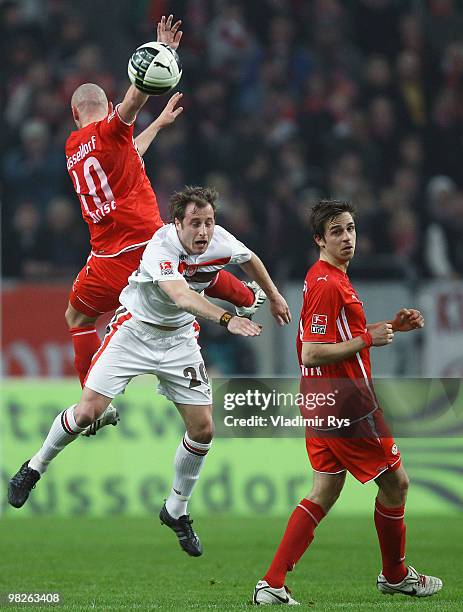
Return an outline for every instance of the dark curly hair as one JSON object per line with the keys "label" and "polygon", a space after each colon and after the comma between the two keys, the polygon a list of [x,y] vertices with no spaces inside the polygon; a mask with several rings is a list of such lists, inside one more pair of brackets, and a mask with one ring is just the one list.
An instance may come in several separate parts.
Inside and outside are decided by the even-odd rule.
{"label": "dark curly hair", "polygon": [[186,208],[189,203],[193,203],[199,208],[203,208],[210,204],[215,212],[217,209],[216,201],[218,197],[218,193],[215,188],[196,186],[186,186],[182,191],[174,192],[170,199],[170,220],[172,223],[176,219],[183,222]]}

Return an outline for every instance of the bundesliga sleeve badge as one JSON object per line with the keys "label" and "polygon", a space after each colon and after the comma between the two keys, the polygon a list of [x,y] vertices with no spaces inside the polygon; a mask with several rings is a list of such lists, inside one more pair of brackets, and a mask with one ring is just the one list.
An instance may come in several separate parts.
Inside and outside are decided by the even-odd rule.
{"label": "bundesliga sleeve badge", "polygon": [[160,262],[160,271],[161,275],[172,275],[174,272],[171,261],[162,261],[164,262]]}
{"label": "bundesliga sleeve badge", "polygon": [[319,314],[313,314],[311,324],[311,334],[326,334],[327,324],[328,319],[327,315]]}

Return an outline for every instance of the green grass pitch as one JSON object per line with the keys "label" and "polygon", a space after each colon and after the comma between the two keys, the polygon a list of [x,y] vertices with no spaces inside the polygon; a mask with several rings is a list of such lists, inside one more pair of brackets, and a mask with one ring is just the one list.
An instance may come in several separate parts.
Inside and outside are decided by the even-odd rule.
{"label": "green grass pitch", "polygon": [[[286,518],[197,517],[194,525],[202,539],[205,551],[201,558],[190,558],[180,550],[174,534],[156,519],[107,517],[103,519],[65,518],[4,519],[0,521],[0,593],[15,592],[61,592],[63,601],[57,610],[202,610],[253,609],[250,604],[254,584],[264,573],[286,524]],[[463,556],[463,528],[459,517],[412,517],[408,522],[408,561],[418,569],[443,577],[444,590],[434,598],[420,599],[381,595],[376,591],[375,580],[380,566],[379,555],[373,523],[369,518],[347,518],[334,515],[328,517],[317,530],[314,543],[293,572],[288,575],[288,584],[297,600],[312,610],[349,610],[355,611],[390,610],[462,610],[461,563]],[[50,607],[4,605],[6,609],[50,610]]]}

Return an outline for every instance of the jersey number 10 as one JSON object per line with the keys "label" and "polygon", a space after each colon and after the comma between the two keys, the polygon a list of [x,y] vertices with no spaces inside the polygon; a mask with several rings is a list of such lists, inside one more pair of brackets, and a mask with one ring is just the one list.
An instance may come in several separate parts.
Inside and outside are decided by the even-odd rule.
{"label": "jersey number 10", "polygon": [[[107,176],[98,160],[94,157],[90,157],[85,160],[83,167],[83,173],[87,188],[87,192],[92,199],[95,206],[95,210],[98,211],[105,208],[105,206],[111,205],[115,200],[113,193],[109,185]],[[71,170],[75,183],[75,189],[81,200],[84,209],[96,222],[100,220],[102,215],[97,215],[97,219],[94,218],[94,214],[89,208],[86,197],[81,191],[80,184],[76,170]],[[92,169],[100,181],[100,188],[105,197],[104,203],[97,194],[97,190],[94,179],[91,173]],[[104,210],[104,214],[110,211]]]}

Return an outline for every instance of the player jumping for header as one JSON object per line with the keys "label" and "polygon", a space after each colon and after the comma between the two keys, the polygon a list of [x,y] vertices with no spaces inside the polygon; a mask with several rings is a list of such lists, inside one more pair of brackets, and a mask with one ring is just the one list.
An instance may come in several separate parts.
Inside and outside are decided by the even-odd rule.
{"label": "player jumping for header", "polygon": [[201,556],[202,548],[187,512],[188,502],[211,444],[213,432],[211,388],[196,337],[199,328],[194,316],[204,317],[227,328],[230,333],[245,336],[259,336],[262,328],[251,320],[234,316],[205,299],[201,294],[212,278],[227,264],[239,264],[247,275],[261,286],[267,294],[272,315],[281,326],[290,321],[290,313],[285,300],[279,293],[260,259],[226,230],[215,224],[216,191],[194,186],[172,196],[172,223],[158,230],[145,249],[140,266],[129,278],[129,283],[120,296],[121,308],[116,312],[103,343],[93,358],[84,386],[80,402],[61,412],[55,419],[48,435],[39,451],[23,465],[10,481],[8,493],[9,503],[18,508],[24,504],[30,492],[55,456],[75,439],[105,411],[113,398],[122,392],[133,377],[147,373],[156,374],[159,380],[158,391],[174,402],[185,423],[186,431],[177,449],[174,462],[175,474],[171,492],[160,513],[161,521],[175,531],[183,549],[191,556]]}

